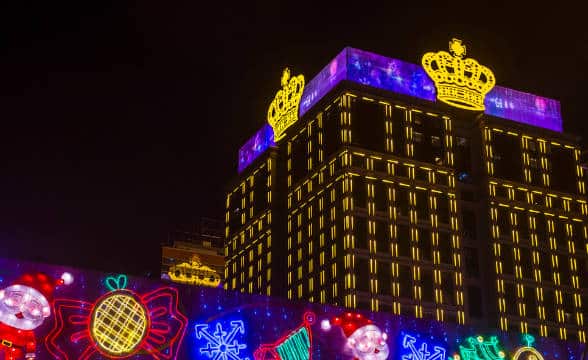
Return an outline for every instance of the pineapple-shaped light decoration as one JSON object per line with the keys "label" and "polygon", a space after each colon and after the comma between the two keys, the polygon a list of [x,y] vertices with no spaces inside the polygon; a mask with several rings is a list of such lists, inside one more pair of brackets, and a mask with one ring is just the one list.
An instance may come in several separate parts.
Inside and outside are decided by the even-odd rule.
{"label": "pineapple-shaped light decoration", "polygon": [[121,359],[138,356],[138,359],[149,359],[168,360],[175,359],[185,333],[188,319],[178,310],[178,294],[176,289],[171,287],[161,287],[142,295],[127,288],[128,280],[125,275],[108,276],[104,282],[108,292],[93,302],[89,302],[76,299],[55,299],[55,326],[46,338],[47,349],[58,360],[88,360],[100,358],[114,358]]}
{"label": "pineapple-shaped light decoration", "polygon": [[92,338],[100,349],[109,354],[120,356],[128,355],[134,351],[145,337],[149,319],[148,311],[141,302],[140,298],[130,291],[125,289],[127,284],[127,277],[122,274],[117,277],[107,277],[105,281],[107,289],[112,290],[99,300],[92,311],[90,333]]}

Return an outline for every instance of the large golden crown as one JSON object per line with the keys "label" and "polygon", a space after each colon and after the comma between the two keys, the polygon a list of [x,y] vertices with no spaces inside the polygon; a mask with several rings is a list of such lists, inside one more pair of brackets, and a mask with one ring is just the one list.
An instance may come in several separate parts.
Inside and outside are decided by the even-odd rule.
{"label": "large golden crown", "polygon": [[466,46],[462,44],[461,40],[453,39],[449,42],[449,49],[452,55],[445,51],[440,51],[436,53],[430,52],[425,54],[422,58],[422,64],[425,70],[435,83],[437,91],[437,98],[441,101],[453,106],[465,109],[482,111],[485,109],[484,102],[485,95],[495,86],[495,78],[493,72],[485,66],[481,65],[475,60],[470,58],[464,59],[466,52]]}
{"label": "large golden crown", "polygon": [[267,118],[269,125],[273,128],[274,134],[274,140],[276,142],[282,138],[286,129],[298,120],[298,114],[299,104],[304,88],[305,81],[303,75],[299,75],[294,77],[290,77],[290,71],[287,67],[283,72],[281,80],[282,89],[278,91],[268,110]]}

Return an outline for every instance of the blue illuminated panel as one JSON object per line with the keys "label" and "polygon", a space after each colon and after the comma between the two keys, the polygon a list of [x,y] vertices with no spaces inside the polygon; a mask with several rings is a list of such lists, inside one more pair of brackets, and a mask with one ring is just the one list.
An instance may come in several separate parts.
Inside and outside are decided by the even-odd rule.
{"label": "blue illuminated panel", "polygon": [[273,129],[266,123],[262,128],[255,133],[239,150],[238,159],[238,172],[241,172],[266,150],[271,146],[275,146]]}
{"label": "blue illuminated panel", "polygon": [[563,132],[563,127],[559,101],[499,86],[495,86],[486,96],[485,101],[485,113],[494,116],[510,120],[559,132]]}
{"label": "blue illuminated panel", "polygon": [[[482,341],[472,344],[473,339],[485,339],[496,344],[495,348],[511,355],[526,342],[518,333],[504,333],[490,329],[479,329],[383,313],[354,312],[338,307],[305,303],[225,291],[221,289],[182,285],[115,274],[107,274],[62,267],[0,259],[0,326],[4,342],[36,354],[37,359],[86,360],[117,357],[108,355],[107,349],[136,360],[159,359],[217,359],[348,360],[353,359],[446,360],[464,349],[485,345]],[[535,336],[533,347],[546,359],[580,360],[586,345]],[[35,300],[34,306],[46,302],[52,308],[39,321],[26,322],[37,317],[27,314],[27,318],[17,317],[18,311],[27,312],[28,306],[15,307],[13,304]],[[58,285],[51,296],[45,286],[51,289],[64,271],[74,276],[70,285]],[[19,332],[18,326],[30,328]],[[31,291],[36,285],[41,291]],[[39,286],[41,276],[45,285]],[[21,295],[28,292],[30,299]],[[0,355],[6,349],[0,346]]]}

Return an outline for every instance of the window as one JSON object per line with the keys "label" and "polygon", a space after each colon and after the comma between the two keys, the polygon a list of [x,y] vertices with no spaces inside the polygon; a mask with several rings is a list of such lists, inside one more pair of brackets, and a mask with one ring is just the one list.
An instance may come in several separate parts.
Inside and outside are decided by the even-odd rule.
{"label": "window", "polygon": [[479,265],[478,256],[476,248],[468,247],[464,247],[464,255],[465,259],[466,275],[469,277],[479,277]]}
{"label": "window", "polygon": [[523,182],[522,157],[520,140],[518,137],[503,133],[493,132],[493,145],[495,176],[505,179],[513,181]]}
{"label": "window", "polygon": [[391,275],[391,264],[386,262],[378,262],[377,276],[378,282],[378,295],[391,295],[392,284]]}
{"label": "window", "polygon": [[456,136],[455,139],[455,145],[456,145],[454,153],[455,157],[455,166],[457,173],[471,173],[471,152],[470,141],[468,138]]}
{"label": "window", "polygon": [[291,141],[291,166],[292,184],[295,184],[305,176],[307,172],[307,153],[306,130]]}
{"label": "window", "polygon": [[568,249],[567,242],[566,225],[564,222],[558,221],[554,221],[555,223],[555,234],[557,245],[558,250],[563,251],[567,251]]}
{"label": "window", "polygon": [[422,270],[421,272],[422,300],[426,302],[433,302],[434,300],[433,274],[432,271]]}
{"label": "window", "polygon": [[500,236],[502,237],[506,237],[510,238],[510,214],[508,208],[500,207],[499,206],[497,210],[498,216],[497,223],[499,227]]}
{"label": "window", "polygon": [[537,306],[536,301],[535,288],[526,286],[524,287],[525,295],[525,307],[526,317],[529,318],[533,319],[537,318]]}
{"label": "window", "polygon": [[544,289],[543,292],[543,304],[545,309],[545,313],[547,321],[557,322],[555,321],[557,321],[555,301],[554,292],[554,290],[548,289]]}
{"label": "window", "polygon": [[324,136],[325,158],[326,159],[331,155],[336,152],[341,145],[340,130],[340,113],[339,104],[337,103],[332,106],[327,110],[323,114],[323,121],[322,123]]}
{"label": "window", "polygon": [[423,190],[417,190],[416,193],[416,205],[417,215],[418,219],[423,220],[429,220],[428,196],[427,192]]}
{"label": "window", "polygon": [[390,243],[391,245],[391,240],[390,231],[388,223],[380,221],[376,221],[376,251],[382,253],[387,254],[391,254]]}
{"label": "window", "polygon": [[576,182],[576,167],[573,150],[558,146],[552,146],[551,149],[550,163],[551,167],[551,187],[559,191],[570,193],[577,193]]}
{"label": "window", "polygon": [[386,128],[385,105],[376,102],[358,98],[352,98],[351,117],[351,132],[352,144],[368,149],[380,152],[386,152]]}
{"label": "window", "polygon": [[503,274],[508,275],[513,275],[514,273],[514,266],[513,249],[509,246],[505,245],[501,245],[502,264]]}
{"label": "window", "polygon": [[369,260],[360,257],[356,257],[355,267],[354,271],[356,275],[356,289],[360,291],[369,292],[370,290],[370,273]]}
{"label": "window", "polygon": [[541,272],[542,280],[545,281],[552,281],[551,272],[552,272],[552,268],[551,261],[549,253],[540,250],[539,255],[539,267]]}
{"label": "window", "polygon": [[367,218],[357,216],[353,218],[354,222],[354,232],[355,238],[356,248],[361,249],[369,249],[368,239],[367,222]]}
{"label": "window", "polygon": [[405,126],[406,118],[406,110],[394,107],[392,113],[392,126],[393,148],[393,154],[401,156],[406,156],[406,152],[405,148],[406,140]]}
{"label": "window", "polygon": [[410,231],[408,225],[399,224],[397,227],[397,239],[399,256],[404,257],[411,257],[410,244]]}
{"label": "window", "polygon": [[412,291],[412,275],[410,266],[406,265],[399,265],[399,278],[398,278],[400,290],[400,297],[405,298],[413,298]]}
{"label": "window", "polygon": [[520,253],[520,264],[523,278],[532,279],[533,279],[533,266],[532,259],[531,250],[527,248],[521,248],[519,249]]}
{"label": "window", "polygon": [[452,252],[451,237],[449,233],[445,232],[439,232],[439,244],[438,248],[440,253],[440,259],[441,263],[449,264],[453,264],[452,257]]}
{"label": "window", "polygon": [[518,310],[515,285],[511,283],[505,283],[504,289],[505,291],[506,313],[510,315],[518,316]]}
{"label": "window", "polygon": [[474,211],[468,209],[464,209],[462,213],[463,227],[463,234],[466,239],[476,239],[476,216]]}
{"label": "window", "polygon": [[441,140],[445,133],[444,124],[444,120],[441,118],[432,116],[418,112],[412,112],[411,114],[413,118],[413,147],[415,160],[442,165],[444,162],[445,147],[443,141]]}
{"label": "window", "polygon": [[381,182],[375,182],[374,185],[374,196],[375,210],[384,212],[387,211],[388,197],[388,187],[385,183]]}
{"label": "window", "polygon": [[482,296],[480,288],[476,286],[470,285],[467,286],[468,298],[468,306],[469,316],[473,318],[483,318],[482,305]]}
{"label": "window", "polygon": [[367,186],[363,177],[355,176],[352,178],[353,183],[353,202],[355,207],[366,208],[367,206]]}
{"label": "window", "polygon": [[449,199],[447,195],[445,194],[437,194],[437,200],[436,198],[437,207],[436,212],[438,217],[438,221],[441,223],[447,224],[449,223],[450,215]]}
{"label": "window", "polygon": [[429,230],[423,229],[419,229],[419,242],[420,246],[419,246],[422,258],[422,260],[428,261],[432,261],[432,248],[431,233]]}
{"label": "window", "polygon": [[409,214],[409,192],[408,188],[402,187],[398,187],[400,188],[397,188],[395,193],[396,193],[395,205],[399,216],[408,216]]}
{"label": "window", "polygon": [[455,305],[455,289],[453,273],[449,272],[442,272],[442,279],[441,292],[442,290],[444,304],[451,305]]}
{"label": "window", "polygon": [[255,175],[254,182],[254,196],[253,205],[255,210],[254,211],[257,215],[266,209],[268,205],[267,198],[268,187],[267,186],[268,175],[265,171],[260,171]]}

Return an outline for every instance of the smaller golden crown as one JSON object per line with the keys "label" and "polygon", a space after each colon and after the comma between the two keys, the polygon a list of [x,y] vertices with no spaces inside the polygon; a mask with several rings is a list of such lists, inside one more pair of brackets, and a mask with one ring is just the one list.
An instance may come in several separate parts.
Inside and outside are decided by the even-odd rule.
{"label": "smaller golden crown", "polygon": [[422,64],[425,70],[435,83],[437,91],[437,98],[441,101],[453,106],[465,109],[482,111],[485,109],[484,102],[485,95],[495,86],[495,78],[493,72],[485,66],[481,65],[475,60],[470,58],[464,59],[466,52],[466,46],[462,44],[462,40],[452,39],[449,43],[449,49],[452,54],[444,51],[426,53],[422,58]]}
{"label": "smaller golden crown", "polygon": [[276,94],[268,110],[267,118],[269,125],[273,128],[274,134],[274,141],[280,140],[284,135],[286,129],[298,120],[298,115],[299,103],[303,93],[305,83],[304,76],[300,75],[293,77],[290,76],[290,71],[287,67],[283,72],[281,79],[282,88]]}

